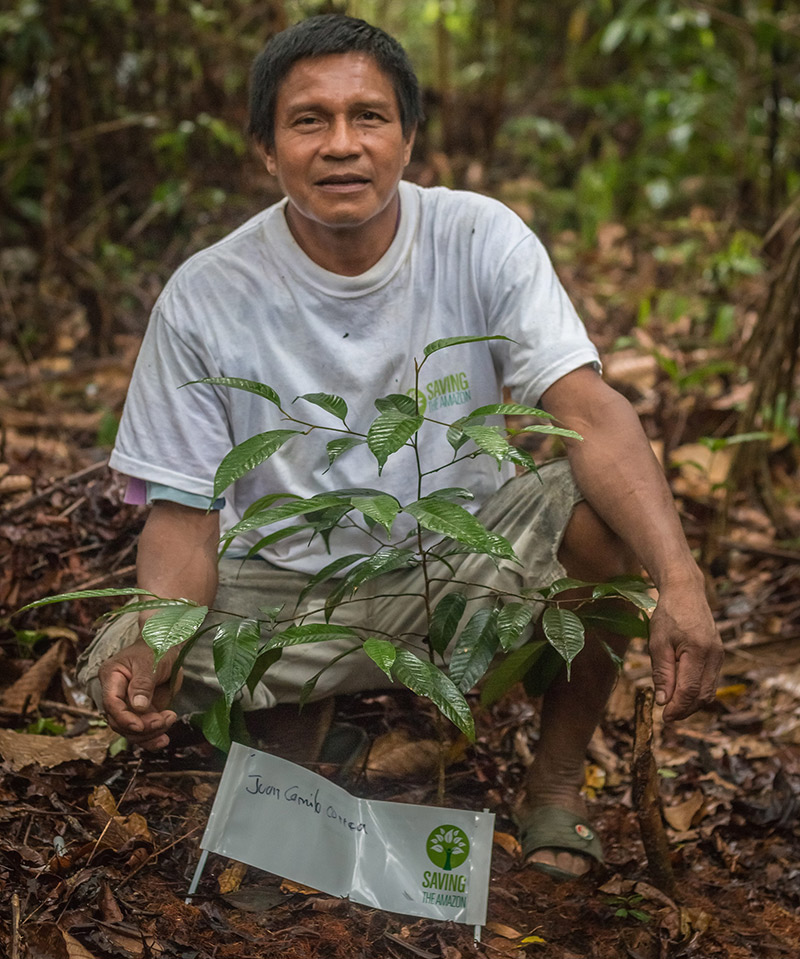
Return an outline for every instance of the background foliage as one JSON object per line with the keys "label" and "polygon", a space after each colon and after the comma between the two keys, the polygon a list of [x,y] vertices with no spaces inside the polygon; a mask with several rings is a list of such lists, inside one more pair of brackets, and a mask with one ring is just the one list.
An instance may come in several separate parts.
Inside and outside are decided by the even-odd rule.
{"label": "background foliage", "polygon": [[[336,9],[376,21],[401,38],[421,75],[428,119],[420,133],[409,176],[417,181],[485,190],[501,197],[542,235],[563,270],[595,248],[606,254],[623,233],[630,242],[623,283],[609,273],[608,293],[581,301],[580,282],[569,285],[592,329],[634,329],[634,339],[601,342],[606,352],[633,344],[656,355],[663,375],[684,394],[719,394],[754,376],[769,340],[779,344],[779,373],[757,396],[745,428],[778,430],[796,445],[798,412],[791,396],[800,317],[786,317],[777,340],[772,327],[753,340],[754,312],[763,309],[764,282],[751,282],[767,269],[785,277],[775,304],[795,302],[790,255],[800,193],[800,15],[786,0],[573,0],[547,5],[526,0],[259,0],[9,0],[0,16],[0,343],[0,375],[20,374],[53,351],[93,357],[116,351],[118,334],[141,334],[152,302],[169,274],[191,252],[218,238],[278,195],[244,137],[248,64],[270,35],[301,16]],[[654,342],[678,344],[682,359],[651,346]],[[105,424],[102,443],[113,439],[113,420]],[[739,349],[750,338],[750,355]]]}

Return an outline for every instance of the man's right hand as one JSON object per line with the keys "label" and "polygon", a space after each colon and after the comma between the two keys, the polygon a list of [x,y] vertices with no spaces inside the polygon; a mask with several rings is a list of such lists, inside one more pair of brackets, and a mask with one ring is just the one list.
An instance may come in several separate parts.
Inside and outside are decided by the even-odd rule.
{"label": "man's right hand", "polygon": [[177,721],[177,714],[168,707],[173,691],[170,687],[172,667],[177,657],[177,651],[165,655],[153,669],[154,653],[144,640],[139,639],[132,645],[124,648],[104,663],[99,672],[103,698],[103,706],[109,725],[131,742],[150,750],[157,750],[165,747],[170,741],[166,731]]}

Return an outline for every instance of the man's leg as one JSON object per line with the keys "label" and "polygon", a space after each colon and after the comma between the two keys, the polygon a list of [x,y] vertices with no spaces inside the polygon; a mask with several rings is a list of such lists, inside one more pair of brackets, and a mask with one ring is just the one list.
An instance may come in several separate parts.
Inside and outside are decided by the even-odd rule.
{"label": "man's leg", "polygon": [[[583,781],[585,756],[589,742],[602,717],[616,677],[616,667],[602,644],[606,643],[621,657],[628,643],[623,637],[601,630],[587,631],[585,647],[573,662],[569,682],[564,669],[549,688],[543,699],[540,737],[533,764],[527,776],[524,799],[519,811],[523,815],[543,806],[559,806],[583,817],[587,811],[580,791]],[[589,582],[603,581],[619,575],[640,573],[640,569],[633,555],[586,502],[576,505],[565,532],[558,555],[569,576]],[[553,867],[576,876],[588,871],[592,862],[587,856],[553,848],[542,848],[531,854],[529,861]]]}

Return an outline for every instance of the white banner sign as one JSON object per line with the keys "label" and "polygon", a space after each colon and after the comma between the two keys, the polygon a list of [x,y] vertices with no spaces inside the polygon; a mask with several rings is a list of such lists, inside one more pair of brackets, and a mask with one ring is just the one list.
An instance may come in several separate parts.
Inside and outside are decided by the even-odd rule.
{"label": "white banner sign", "polygon": [[200,848],[271,872],[335,896],[380,909],[428,918],[481,925],[485,924],[495,814],[355,798],[342,788],[300,766],[234,742],[230,752]]}

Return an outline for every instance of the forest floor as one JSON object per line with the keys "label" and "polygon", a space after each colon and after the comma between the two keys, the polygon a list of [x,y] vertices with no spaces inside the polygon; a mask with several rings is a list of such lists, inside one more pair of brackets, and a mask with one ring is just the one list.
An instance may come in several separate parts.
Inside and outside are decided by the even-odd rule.
{"label": "forest floor", "polygon": [[[656,721],[655,752],[678,895],[660,893],[650,874],[630,793],[634,691],[649,682],[649,661],[641,644],[632,648],[587,761],[585,785],[591,816],[604,842],[607,866],[580,880],[559,884],[522,866],[510,812],[537,739],[536,707],[514,693],[479,717],[476,745],[455,743],[448,778],[448,805],[497,813],[487,925],[478,944],[469,927],[381,912],[327,896],[212,856],[193,904],[184,901],[222,765],[220,756],[190,736],[161,756],[122,747],[74,682],[74,663],[105,607],[98,602],[47,607],[11,618],[24,603],[67,589],[130,585],[142,510],[122,505],[118,481],[104,468],[109,430],[119,412],[138,343],[137,336],[118,336],[112,355],[97,360],[83,352],[84,324],[67,314],[42,357],[24,362],[11,350],[2,355],[4,417],[0,451],[0,753],[0,945],[12,959],[331,957],[458,957],[539,956],[549,959],[636,959],[798,956],[800,945],[800,547],[779,539],[763,510],[735,496],[725,528],[718,523],[727,450],[710,451],[698,438],[726,435],[742,397],[742,384],[709,376],[700,392],[655,361],[648,333],[639,328],[618,348],[640,284],[665,267],[647,254],[655,238],[631,243],[620,226],[602,232],[596,252],[575,253],[574,237],[557,237],[554,250],[564,278],[605,354],[607,376],[636,404],[657,452],[668,458],[669,474],[689,539],[702,557],[727,657],[715,706],[671,727]],[[340,700],[339,717],[366,730],[373,744],[365,767],[345,783],[353,794],[405,802],[433,803],[436,783],[423,744],[434,735],[432,714],[401,692]],[[790,452],[777,446],[771,461],[774,481],[790,516],[798,521],[800,491]],[[679,342],[680,317],[663,341],[677,369],[691,369],[709,356]],[[755,281],[742,295],[744,320],[764,292]]]}

